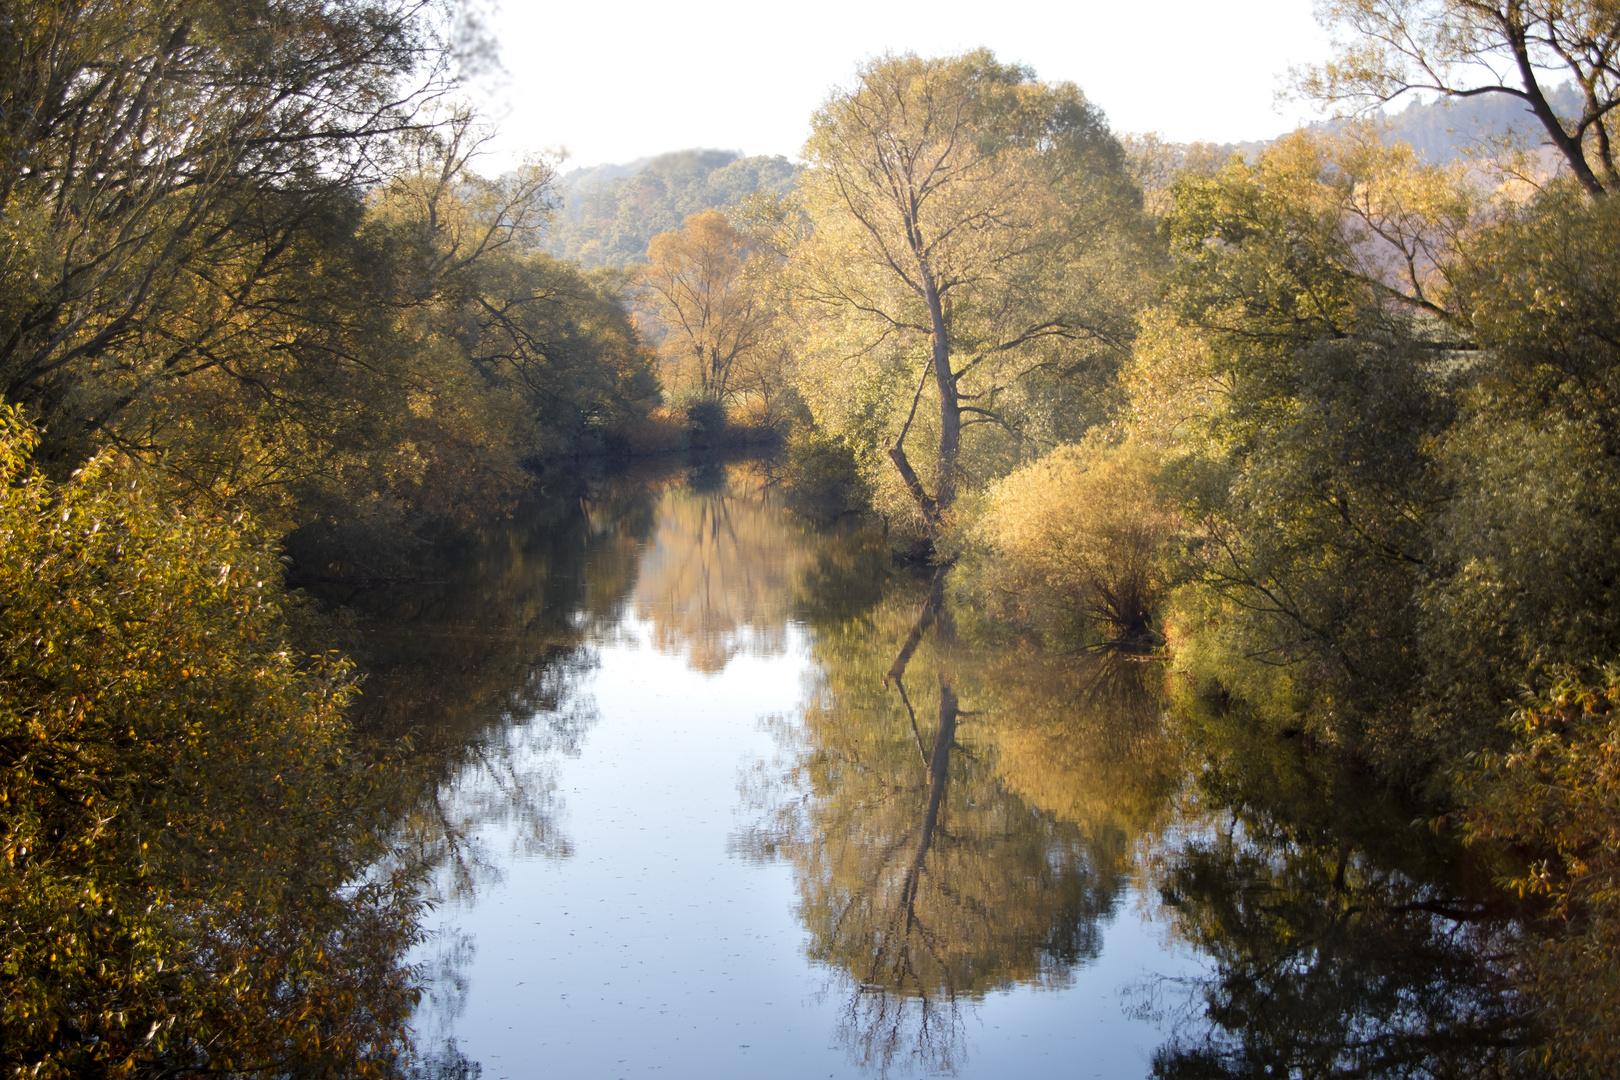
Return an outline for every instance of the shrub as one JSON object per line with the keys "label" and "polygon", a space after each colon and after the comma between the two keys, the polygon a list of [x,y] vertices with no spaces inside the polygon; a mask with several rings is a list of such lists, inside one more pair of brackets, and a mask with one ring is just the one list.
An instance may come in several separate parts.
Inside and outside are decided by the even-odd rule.
{"label": "shrub", "polygon": [[830,435],[808,424],[795,425],[786,441],[780,475],[789,492],[798,500],[826,510],[840,511],[864,508],[869,503],[870,494],[852,448],[843,436]]}
{"label": "shrub", "polygon": [[1543,1012],[1549,1025],[1548,1063],[1558,1075],[1613,1075],[1620,1058],[1620,1031],[1613,1019],[1620,1014],[1620,664],[1596,669],[1555,669],[1549,687],[1529,700],[1511,719],[1515,742],[1507,752],[1479,754],[1463,778],[1467,828],[1473,837],[1512,844],[1531,857],[1527,867],[1509,880],[1521,893],[1546,897],[1552,904],[1548,938],[1525,938],[1522,974],[1529,993],[1551,1007]]}
{"label": "shrub", "polygon": [[726,409],[721,401],[712,397],[697,397],[687,402],[683,409],[685,434],[688,445],[697,448],[710,448],[722,442],[727,432],[728,420]]}
{"label": "shrub", "polygon": [[1167,584],[1166,548],[1178,530],[1177,516],[1160,501],[1154,482],[1159,460],[1155,451],[1136,443],[1109,443],[1103,435],[1093,435],[1080,444],[1064,446],[1007,476],[989,490],[983,515],[969,530],[969,543],[983,552],[980,585],[1005,612],[1040,621],[1038,611],[1055,607],[1059,617],[1077,617],[1103,630],[1109,644],[1139,648],[1155,642],[1155,612]]}
{"label": "shrub", "polygon": [[58,485],[28,463],[37,436],[10,407],[0,406],[0,911],[0,1060],[10,1073],[46,1077],[275,1070],[282,1075],[373,1075],[389,1070],[415,995],[402,955],[416,934],[409,883],[365,874],[379,850],[359,808],[365,777],[352,763],[343,711],[353,689],[349,664],[333,656],[305,656],[290,645],[280,561],[247,517],[174,513],[139,468],[104,454]]}

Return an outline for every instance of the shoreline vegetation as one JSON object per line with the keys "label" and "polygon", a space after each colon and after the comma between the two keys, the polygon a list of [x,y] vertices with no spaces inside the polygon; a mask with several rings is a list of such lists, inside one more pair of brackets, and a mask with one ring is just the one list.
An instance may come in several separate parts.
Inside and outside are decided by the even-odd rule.
{"label": "shoreline vegetation", "polygon": [[[979,52],[874,57],[816,112],[801,164],[696,151],[598,178],[566,209],[560,162],[539,156],[499,178],[474,171],[485,130],[453,100],[467,35],[437,7],[408,0],[151,1],[19,7],[0,32],[0,362],[1,574],[0,763],[0,1067],[15,1076],[393,1075],[405,1067],[419,866],[392,849],[391,802],[457,752],[353,724],[357,669],[330,646],[353,629],[285,582],[405,580],[443,538],[509,517],[527,497],[576,486],[582,463],[687,452],[770,451],[776,481],[811,515],[863,514],[881,525],[896,558],[932,566],[962,619],[1034,649],[1160,657],[1176,712],[1206,725],[1225,711],[1417,798],[1428,828],[1487,852],[1527,919],[1509,966],[1535,1038],[1491,1075],[1605,1076],[1620,1056],[1620,273],[1620,25],[1608,7],[1333,0],[1323,14],[1348,42],[1334,63],[1294,74],[1296,92],[1353,112],[1425,95],[1521,105],[1520,128],[1484,135],[1467,158],[1424,157],[1371,120],[1298,131],[1240,155],[1117,135],[1080,89]],[[1477,57],[1518,59],[1505,83],[1482,82]]]}

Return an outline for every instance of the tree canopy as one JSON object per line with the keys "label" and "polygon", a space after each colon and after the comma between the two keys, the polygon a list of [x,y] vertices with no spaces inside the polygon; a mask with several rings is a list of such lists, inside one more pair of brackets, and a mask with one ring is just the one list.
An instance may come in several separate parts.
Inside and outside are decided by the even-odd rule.
{"label": "tree canopy", "polygon": [[[980,477],[1000,470],[1024,440],[1055,440],[1099,415],[1082,404],[1087,391],[1103,381],[1131,335],[1127,297],[1138,283],[1129,258],[1139,197],[1126,172],[1123,153],[1098,113],[1072,85],[1047,86],[1026,69],[999,63],[987,50],[941,59],[888,55],[863,66],[855,86],[834,95],[814,116],[801,197],[808,230],[792,252],[803,310],[817,321],[805,348],[816,356],[823,390],[809,396],[830,427],[856,427],[860,403],[870,399],[868,441],[882,444],[925,529],[936,532],[962,484],[964,431],[995,428],[994,448],[973,461]],[[933,419],[924,421],[933,459],[926,483],[904,450],[925,390],[931,390]],[[861,368],[856,394],[847,393],[849,367]]]}
{"label": "tree canopy", "polygon": [[[1613,145],[1620,111],[1620,14],[1606,0],[1578,0],[1574,3],[1525,3],[1520,0],[1333,0],[1322,7],[1323,22],[1348,33],[1331,62],[1295,73],[1298,85],[1309,97],[1355,105],[1384,104],[1408,93],[1425,92],[1463,99],[1497,94],[1520,102],[1580,185],[1595,198],[1620,190]],[[1565,115],[1557,109],[1557,83],[1567,79],[1575,86],[1575,107]]]}

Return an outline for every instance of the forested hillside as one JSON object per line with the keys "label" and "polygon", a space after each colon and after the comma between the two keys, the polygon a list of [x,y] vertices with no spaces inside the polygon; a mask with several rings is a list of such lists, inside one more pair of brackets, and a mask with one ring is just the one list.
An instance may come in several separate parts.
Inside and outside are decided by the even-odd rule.
{"label": "forested hillside", "polygon": [[546,249],[554,255],[588,268],[602,266],[621,267],[644,259],[651,237],[677,227],[689,216],[705,209],[729,209],[756,192],[779,196],[790,191],[799,170],[783,157],[744,157],[729,151],[695,149],[669,153],[621,166],[607,165],[566,173],[558,183],[563,205],[547,232]]}
{"label": "forested hillside", "polygon": [[[1540,142],[1540,123],[1527,103],[1504,94],[1455,99],[1443,98],[1427,102],[1415,99],[1403,108],[1377,111],[1370,119],[1388,124],[1388,140],[1408,143],[1429,162],[1439,164],[1472,154],[1489,156],[1496,147],[1495,141],[1512,132],[1532,147]],[[1581,103],[1577,89],[1567,81],[1547,91],[1547,100],[1557,114],[1568,118],[1580,115]]]}

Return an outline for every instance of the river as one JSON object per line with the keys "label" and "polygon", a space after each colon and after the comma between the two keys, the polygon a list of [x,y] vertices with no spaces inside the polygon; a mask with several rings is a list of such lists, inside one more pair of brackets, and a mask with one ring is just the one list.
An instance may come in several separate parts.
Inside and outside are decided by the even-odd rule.
{"label": "river", "polygon": [[881,535],[853,523],[818,524],[783,505],[762,467],[744,462],[601,480],[555,506],[522,514],[444,552],[431,582],[352,596],[371,669],[363,723],[406,731],[435,765],[399,820],[400,847],[429,867],[426,936],[414,955],[426,987],[415,1021],[421,1074],[439,1077],[1165,1077],[1482,1074],[1525,1035],[1495,957],[1516,924],[1479,867],[1388,792],[1218,709],[1171,709],[1162,665],[1128,658],[1047,654],[981,626],[927,575],[895,564]]}

